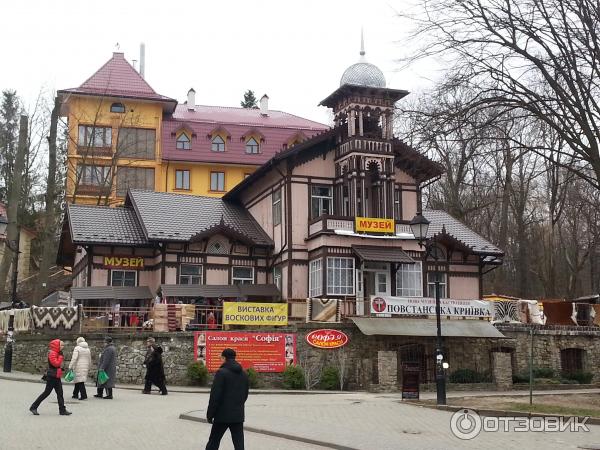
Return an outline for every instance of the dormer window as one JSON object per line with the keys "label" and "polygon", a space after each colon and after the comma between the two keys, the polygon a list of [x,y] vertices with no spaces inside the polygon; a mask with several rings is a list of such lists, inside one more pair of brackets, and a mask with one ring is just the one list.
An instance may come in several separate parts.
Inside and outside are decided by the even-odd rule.
{"label": "dormer window", "polygon": [[111,108],[110,106],[110,111],[114,113],[125,113],[125,106],[121,103],[112,103]]}
{"label": "dormer window", "polygon": [[191,146],[191,144],[190,139],[186,133],[181,133],[177,139],[176,142],[176,148],[182,150],[190,150]]}
{"label": "dormer window", "polygon": [[259,145],[255,138],[254,137],[250,137],[246,142],[246,153],[251,154],[256,154],[260,153]]}
{"label": "dormer window", "polygon": [[225,150],[225,143],[222,137],[218,135],[212,139],[211,150],[217,152],[224,152]]}

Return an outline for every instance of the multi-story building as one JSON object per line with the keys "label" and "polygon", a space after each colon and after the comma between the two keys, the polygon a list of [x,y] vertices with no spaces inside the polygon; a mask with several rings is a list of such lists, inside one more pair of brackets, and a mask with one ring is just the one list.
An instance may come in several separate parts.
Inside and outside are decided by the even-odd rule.
{"label": "multi-story building", "polygon": [[125,58],[123,53],[114,53],[113,57],[79,87],[58,91],[62,104],[62,114],[68,118],[68,142],[67,201],[71,203],[110,205],[122,203],[128,188],[161,191],[181,191],[196,195],[221,196],[277,152],[328,128],[324,125],[282,112],[268,110],[268,99],[265,95],[261,101],[261,109],[252,109],[197,106],[193,89],[188,92],[188,102],[179,106],[176,100],[156,93],[143,77]]}

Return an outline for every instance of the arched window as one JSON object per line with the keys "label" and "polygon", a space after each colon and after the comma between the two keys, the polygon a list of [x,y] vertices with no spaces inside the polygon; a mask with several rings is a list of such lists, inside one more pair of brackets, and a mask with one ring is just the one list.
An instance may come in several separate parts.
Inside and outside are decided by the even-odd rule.
{"label": "arched window", "polygon": [[188,150],[192,147],[191,146],[190,140],[186,133],[181,133],[177,139],[176,144],[176,148],[179,149]]}
{"label": "arched window", "polygon": [[121,103],[113,103],[110,108],[110,111],[116,113],[124,113],[125,111],[125,106]]}
{"label": "arched window", "polygon": [[225,143],[221,136],[217,135],[212,139],[212,151],[219,152],[224,152],[225,150]]}
{"label": "arched window", "polygon": [[250,137],[246,142],[246,153],[251,154],[258,154],[259,152],[259,145],[257,141],[252,137]]}

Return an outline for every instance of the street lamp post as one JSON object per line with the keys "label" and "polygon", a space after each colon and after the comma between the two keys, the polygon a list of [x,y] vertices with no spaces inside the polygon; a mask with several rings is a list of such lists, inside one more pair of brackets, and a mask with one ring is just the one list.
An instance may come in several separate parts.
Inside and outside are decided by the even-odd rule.
{"label": "street lamp post", "polygon": [[420,247],[425,247],[426,250],[425,261],[430,253],[436,262],[434,274],[435,274],[435,292],[436,314],[437,336],[435,358],[435,365],[437,405],[446,405],[446,386],[444,362],[443,351],[443,344],[441,330],[441,312],[440,289],[439,273],[437,267],[438,254],[436,250],[436,245],[435,238],[428,240],[427,235],[430,222],[419,212],[410,222],[411,229]]}

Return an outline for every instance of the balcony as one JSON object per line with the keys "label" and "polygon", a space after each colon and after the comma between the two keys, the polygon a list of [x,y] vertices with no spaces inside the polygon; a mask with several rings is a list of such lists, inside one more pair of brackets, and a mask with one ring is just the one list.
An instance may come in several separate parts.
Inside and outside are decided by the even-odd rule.
{"label": "balcony", "polygon": [[336,159],[340,158],[352,152],[362,152],[393,155],[393,148],[391,142],[382,141],[381,139],[372,139],[364,137],[354,137],[343,143],[336,149],[335,154]]}
{"label": "balcony", "polygon": [[[308,235],[310,237],[320,233],[331,233],[338,232],[338,234],[351,234],[355,232],[355,217],[323,215],[310,221]],[[404,238],[409,239],[413,238],[412,232],[408,223],[396,221],[395,226],[395,234]],[[373,235],[381,235],[381,233],[377,233]]]}

